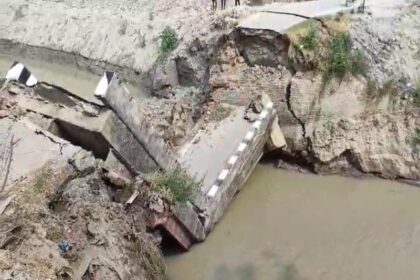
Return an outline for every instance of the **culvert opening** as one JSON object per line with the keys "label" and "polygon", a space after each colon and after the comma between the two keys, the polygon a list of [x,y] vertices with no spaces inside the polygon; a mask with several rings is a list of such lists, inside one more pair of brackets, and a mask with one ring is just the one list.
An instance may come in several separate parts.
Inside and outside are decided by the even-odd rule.
{"label": "culvert opening", "polygon": [[60,120],[54,120],[53,124],[49,130],[55,135],[68,141],[74,145],[80,146],[84,149],[92,152],[96,158],[99,158],[105,160],[110,150],[110,146],[104,137],[100,133],[86,129],[64,121]]}
{"label": "culvert opening", "polygon": [[178,255],[186,252],[186,251],[175,239],[170,233],[161,226],[158,226],[156,229],[158,230],[162,238],[160,246],[162,250],[163,255],[166,257],[176,255]]}

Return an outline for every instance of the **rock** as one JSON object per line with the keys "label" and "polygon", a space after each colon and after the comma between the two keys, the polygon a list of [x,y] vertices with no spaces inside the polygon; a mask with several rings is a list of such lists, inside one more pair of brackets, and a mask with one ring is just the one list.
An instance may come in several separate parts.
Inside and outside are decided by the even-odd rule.
{"label": "rock", "polygon": [[154,193],[152,193],[149,197],[148,206],[149,204],[149,209],[157,213],[161,214],[164,212],[165,208],[164,203],[161,197],[158,195]]}
{"label": "rock", "polygon": [[277,150],[285,146],[286,146],[286,142],[284,136],[280,127],[278,123],[278,119],[277,115],[275,119],[273,122],[270,133],[270,136],[266,145],[267,150],[270,151]]}
{"label": "rock", "polygon": [[[310,72],[292,79],[290,93],[290,109],[299,123],[295,124],[295,128],[300,130],[305,135],[306,139],[295,137],[288,129],[284,129],[287,125],[280,116],[279,121],[286,138],[289,148],[303,152],[310,152],[306,156],[308,161],[312,162],[316,171],[324,173],[354,173],[353,169],[365,173],[373,173],[388,178],[403,178],[416,180],[420,179],[420,163],[419,154],[415,152],[413,144],[414,132],[420,123],[415,111],[398,109],[399,104],[387,97],[383,98],[375,106],[373,102],[366,102],[366,81],[351,78],[340,81],[331,81],[322,93],[314,91],[319,83],[320,77],[313,76]],[[389,109],[391,102],[398,107],[394,110]],[[408,105],[401,105],[404,109]]]}
{"label": "rock", "polygon": [[76,178],[69,182],[65,187],[62,194],[62,199],[65,201],[75,202],[76,201],[106,202],[112,201],[109,194],[108,188],[101,179],[100,175],[94,173],[81,178]]}
{"label": "rock", "polygon": [[8,90],[9,93],[12,94],[16,95],[21,94],[24,92],[24,89],[16,85],[10,85],[7,90]]}
{"label": "rock", "polygon": [[[0,271],[2,271],[7,270],[12,268],[12,260],[10,252],[7,250],[0,250]],[[1,272],[0,275],[1,277]]]}
{"label": "rock", "polygon": [[253,122],[257,120],[258,120],[259,116],[257,113],[252,112],[252,110],[248,110],[245,112],[244,119],[245,119],[249,121],[249,122]]}
{"label": "rock", "polygon": [[91,106],[84,105],[82,109],[83,114],[87,115],[88,116],[97,117],[99,114],[98,110]]}
{"label": "rock", "polygon": [[128,187],[131,183],[131,181],[123,176],[122,176],[115,172],[111,171],[104,174],[104,175],[107,181],[108,181],[114,186],[118,188],[124,188]]}
{"label": "rock", "polygon": [[276,67],[279,65],[287,65],[287,55],[288,45],[286,41],[276,32],[268,30],[244,29],[239,29],[236,38],[236,44],[238,47],[239,52],[250,65],[259,65],[272,67]]}
{"label": "rock", "polygon": [[155,71],[153,79],[153,88],[156,92],[157,91],[161,90],[167,87],[174,87],[178,85],[179,84],[178,77],[177,67],[175,61],[171,59],[169,60],[168,60],[163,63],[158,64],[158,65]]}
{"label": "rock", "polygon": [[0,110],[0,119],[8,116],[9,114],[9,112],[5,110]]}
{"label": "rock", "polygon": [[85,150],[80,150],[79,152],[74,155],[70,160],[69,158],[69,163],[80,173],[85,174],[89,174],[94,172],[97,167],[98,166],[95,158],[92,153]]}

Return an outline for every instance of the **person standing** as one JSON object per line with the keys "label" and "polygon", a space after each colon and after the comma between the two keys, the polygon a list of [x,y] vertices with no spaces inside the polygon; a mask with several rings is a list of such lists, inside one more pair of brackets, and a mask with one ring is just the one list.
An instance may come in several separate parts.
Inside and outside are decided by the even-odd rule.
{"label": "person standing", "polygon": [[221,8],[223,11],[226,7],[226,0],[221,0]]}
{"label": "person standing", "polygon": [[240,0],[235,0],[235,6],[240,6]]}
{"label": "person standing", "polygon": [[217,0],[212,0],[212,8],[214,11],[217,10]]}

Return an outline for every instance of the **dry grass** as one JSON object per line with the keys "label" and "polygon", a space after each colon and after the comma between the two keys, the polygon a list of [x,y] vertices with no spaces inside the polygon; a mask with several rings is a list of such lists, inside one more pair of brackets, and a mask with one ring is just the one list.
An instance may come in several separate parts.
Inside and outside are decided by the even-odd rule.
{"label": "dry grass", "polygon": [[163,258],[160,252],[157,248],[152,246],[147,242],[142,234],[136,231],[134,226],[132,230],[133,234],[130,236],[131,242],[128,249],[134,254],[135,258],[139,261],[140,265],[144,270],[147,279],[154,280],[162,280],[166,279],[166,269],[164,261],[163,263]]}
{"label": "dry grass", "polygon": [[323,20],[326,27],[330,30],[331,33],[338,33],[347,32],[349,29],[351,24],[351,20],[349,15],[347,14],[338,14],[338,15],[332,18],[333,17],[329,17]]}
{"label": "dry grass", "polygon": [[212,108],[208,117],[208,120],[211,122],[219,122],[225,119],[231,114],[233,108],[225,106],[222,104],[217,104]]}

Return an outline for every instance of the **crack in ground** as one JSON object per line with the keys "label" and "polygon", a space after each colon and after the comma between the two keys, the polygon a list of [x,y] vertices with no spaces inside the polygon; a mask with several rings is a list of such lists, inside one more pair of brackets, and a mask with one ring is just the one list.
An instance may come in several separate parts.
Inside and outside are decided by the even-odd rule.
{"label": "crack in ground", "polygon": [[289,111],[296,120],[298,121],[302,128],[302,135],[304,139],[307,139],[306,134],[306,130],[305,123],[299,118],[298,118],[296,114],[293,110],[290,102],[291,90],[291,80],[293,77],[293,75],[290,79],[286,88],[286,101],[287,107]]}
{"label": "crack in ground", "polygon": [[47,135],[44,131],[37,129],[35,130],[35,134],[40,135],[42,135],[47,138],[53,143],[59,145],[60,149],[60,155],[63,155],[63,150],[66,145],[66,143],[63,143],[56,140],[51,136]]}

